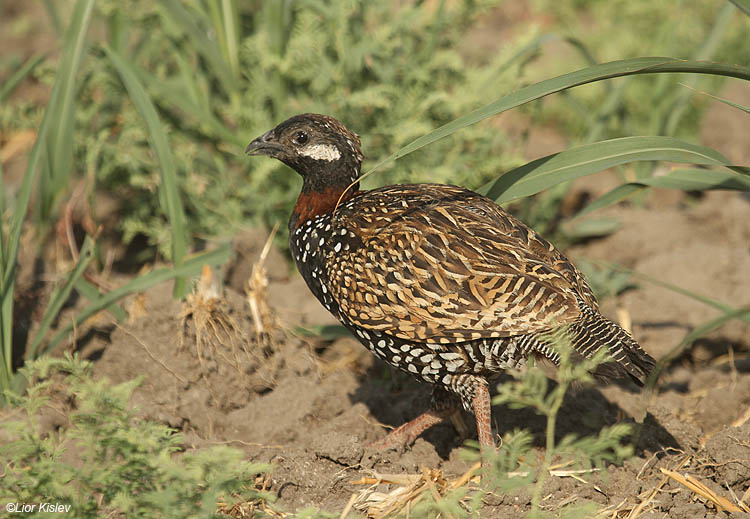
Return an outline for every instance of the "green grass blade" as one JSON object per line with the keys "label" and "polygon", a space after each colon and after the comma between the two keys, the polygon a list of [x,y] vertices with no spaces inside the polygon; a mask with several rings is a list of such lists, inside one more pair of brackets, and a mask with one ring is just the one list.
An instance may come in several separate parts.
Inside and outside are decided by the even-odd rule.
{"label": "green grass blade", "polygon": [[745,14],[749,16],[750,16],[750,0],[730,0],[732,4],[733,4]]}
{"label": "green grass blade", "polygon": [[[32,191],[35,185],[45,146],[52,146],[47,158],[54,156],[54,147],[66,137],[60,135],[64,118],[70,123],[72,119],[72,107],[59,106],[74,93],[75,77],[78,70],[85,46],[85,38],[90,20],[94,0],[79,0],[76,4],[73,17],[66,34],[63,59],[57,75],[50,102],[45,110],[43,120],[37,133],[37,137],[30,153],[21,186],[16,197],[14,212],[11,219],[3,257],[2,278],[0,285],[0,298],[5,302],[7,297],[12,298],[12,279],[15,272],[16,260],[22,227],[28,208]],[[41,189],[46,189],[46,183],[42,183]],[[56,172],[61,170],[54,165]]]}
{"label": "green grass blade", "polygon": [[239,78],[240,69],[239,54],[239,17],[236,0],[207,1],[209,12],[224,59],[228,62],[234,78]]}
{"label": "green grass blade", "polygon": [[94,241],[87,235],[81,248],[79,259],[75,267],[70,273],[62,286],[57,288],[52,294],[42,319],[40,325],[26,351],[26,360],[35,359],[38,347],[44,338],[49,328],[53,321],[58,315],[63,305],[68,299],[75,283],[81,276],[87,267],[93,257],[93,249]]}
{"label": "green grass blade", "polygon": [[52,25],[56,33],[60,36],[63,32],[63,24],[60,17],[59,12],[57,8],[57,2],[54,0],[43,0],[43,3],[46,9]]}
{"label": "green grass blade", "polygon": [[42,354],[50,351],[69,333],[76,327],[81,325],[84,321],[101,310],[105,309],[123,297],[133,293],[145,290],[152,286],[161,282],[182,277],[191,277],[197,275],[205,264],[213,266],[220,265],[227,262],[231,254],[231,245],[227,243],[211,251],[202,253],[185,260],[180,266],[159,268],[132,280],[124,285],[106,293],[79,312],[72,321],[60,329],[50,340],[43,350]]}
{"label": "green grass blade", "polygon": [[419,149],[489,117],[560,91],[595,82],[613,78],[641,74],[664,73],[697,73],[733,77],[750,81],[750,68],[718,63],[690,61],[664,57],[641,57],[596,65],[533,84],[503,97],[470,113],[456,119],[423,136],[416,139],[376,165],[364,175],[370,174],[384,165],[407,155]]}
{"label": "green grass blade", "polygon": [[[198,123],[200,132],[208,133],[211,138],[215,138],[243,150],[246,146],[245,137],[233,132],[212,113],[209,107],[204,104],[199,104],[193,99],[192,92],[188,91],[188,85],[184,84],[175,85],[171,82],[167,82],[140,68],[137,71],[139,79],[154,96],[159,106],[166,110],[177,109],[182,112],[183,116]],[[177,54],[176,59],[181,68],[182,56]]]}
{"label": "green grass blade", "polygon": [[741,308],[729,311],[714,319],[708,321],[694,328],[672,349],[658,361],[655,367],[649,376],[645,385],[647,391],[652,391],[660,375],[670,362],[679,356],[687,347],[698,339],[719,328],[728,322],[734,319],[740,319],[746,322],[750,321],[750,308]]}
{"label": "green grass blade", "polygon": [[579,218],[588,214],[594,211],[618,202],[623,200],[635,193],[639,192],[647,188],[644,184],[628,183],[618,186],[590,203],[576,214],[573,218]]}
{"label": "green grass blade", "polygon": [[[727,27],[734,17],[735,11],[730,4],[725,4],[719,12],[710,32],[693,57],[694,60],[708,60],[712,59],[727,31]],[[674,135],[688,108],[691,97],[691,93],[687,90],[675,91],[675,98],[671,104],[662,124],[662,131],[657,133],[661,135]],[[685,81],[691,86],[698,82],[698,77],[694,75],[687,77]]]}
{"label": "green grass blade", "polygon": [[47,149],[45,167],[48,177],[41,187],[43,195],[42,218],[45,218],[51,209],[55,199],[67,186],[73,158],[73,131],[76,85],[76,77],[87,47],[87,36],[95,0],[77,0],[71,20],[66,32],[62,52],[61,62],[57,72],[57,80],[47,109],[53,111],[53,122],[47,137],[48,141],[45,145]]}
{"label": "green grass blade", "polygon": [[596,237],[606,236],[614,232],[622,226],[622,222],[616,218],[599,218],[595,219],[588,219],[583,221],[573,222],[567,222],[563,224],[562,229],[566,237],[573,239],[578,240]]}
{"label": "green grass blade", "polygon": [[[141,115],[148,129],[151,145],[159,160],[162,183],[161,187],[164,198],[172,235],[172,259],[176,267],[179,267],[186,253],[186,232],[184,210],[177,179],[176,167],[166,135],[153,104],[143,87],[131,65],[127,62],[115,51],[105,47],[105,52],[118,72],[134,104]],[[188,290],[184,279],[178,278],[175,284],[175,297],[183,297]]]}
{"label": "green grass blade", "polygon": [[[2,262],[0,276],[0,334],[2,356],[2,365],[0,365],[0,390],[9,389],[12,379],[13,303],[18,250],[24,221],[30,201],[32,191],[36,183],[40,168],[43,146],[54,116],[52,111],[48,108],[45,112],[33,146],[29,155],[26,168],[20,188],[16,196],[14,209],[9,221],[8,234],[4,232],[5,226],[0,224],[0,258]],[[5,190],[0,166],[0,196],[5,202]]]}
{"label": "green grass blade", "polygon": [[477,190],[500,203],[535,194],[557,184],[629,162],[659,160],[707,165],[729,165],[729,161],[719,153],[711,149],[691,144],[674,138],[657,136],[643,137],[638,136],[615,139],[585,145],[535,160],[508,172]]}
{"label": "green grass blade", "polygon": [[[737,309],[716,300],[681,287],[650,276],[634,270],[629,269],[623,266],[612,263],[593,260],[589,260],[594,264],[614,271],[626,273],[631,276],[661,287],[687,297],[718,310],[725,314],[735,312]],[[740,316],[740,319],[750,324],[750,316]]]}
{"label": "green grass blade", "polygon": [[190,12],[179,0],[161,0],[160,3],[163,8],[162,12],[184,31],[190,41],[212,69],[225,91],[229,94],[237,90],[237,83],[230,67],[223,58],[217,44],[209,38],[207,34],[195,20],[196,12]]}
{"label": "green grass blade", "polygon": [[3,299],[0,303],[0,319],[2,346],[0,349],[0,360],[2,363],[0,366],[0,392],[10,388],[11,379],[13,371],[12,359],[13,351],[12,345],[13,323],[13,304],[12,289],[14,284],[10,285],[10,296]]}
{"label": "green grass blade", "polygon": [[49,122],[51,118],[51,112],[46,111],[28,160],[27,167],[17,196],[13,215],[11,217],[8,236],[6,240],[7,245],[3,259],[3,270],[2,283],[0,287],[2,298],[8,297],[8,287],[15,273],[16,260],[23,222],[27,211],[33,186],[37,177],[42,150],[42,142],[49,128]]}
{"label": "green grass blade", "polygon": [[694,88],[691,86],[686,84],[680,83],[683,86],[701,94],[710,97],[727,105],[738,109],[750,114],[750,107],[745,106],[728,100],[714,95],[704,91]]}
{"label": "green grass blade", "polygon": [[[0,300],[0,403],[4,403],[3,393],[10,388],[12,373],[12,354],[13,308],[14,278],[11,278],[9,287],[4,287],[3,296]],[[7,243],[4,227],[3,215],[5,214],[5,190],[3,180],[3,172],[2,163],[0,160],[0,268],[0,282],[8,259],[6,255]]]}
{"label": "green grass blade", "polygon": [[[8,379],[6,379],[10,374],[12,367],[12,361],[10,358],[13,352],[12,338],[13,336],[13,287],[9,291],[10,297],[0,299],[0,391],[7,388]],[[0,159],[0,282],[2,282],[2,275],[5,270],[6,254],[5,249],[9,246],[5,234],[4,216],[5,214],[5,185],[3,182],[3,163]]]}
{"label": "green grass blade", "polygon": [[[102,295],[94,284],[81,277],[76,282],[74,285],[74,289],[83,297],[90,301],[97,301]],[[118,305],[113,303],[106,308],[106,310],[113,314],[118,321],[124,321],[128,316],[127,312]]]}
{"label": "green grass blade", "polygon": [[579,218],[599,209],[620,201],[634,193],[650,187],[656,187],[689,191],[697,191],[721,189],[745,191],[750,191],[750,178],[732,172],[715,170],[692,168],[694,169],[680,169],[672,171],[666,175],[645,178],[635,182],[620,185],[592,202],[575,215],[574,219]]}
{"label": "green grass blade", "polygon": [[38,54],[31,57],[0,86],[0,103],[4,102],[5,100],[22,81],[29,74],[43,61],[44,57],[43,55]]}
{"label": "green grass blade", "polygon": [[723,189],[729,190],[750,191],[750,178],[732,172],[706,169],[691,168],[674,170],[666,175],[651,177],[638,181],[648,186],[689,191],[697,191]]}
{"label": "green grass blade", "polygon": [[714,96],[710,96],[713,97],[717,100],[727,105],[738,109],[750,114],[750,107],[745,106],[725,99]]}

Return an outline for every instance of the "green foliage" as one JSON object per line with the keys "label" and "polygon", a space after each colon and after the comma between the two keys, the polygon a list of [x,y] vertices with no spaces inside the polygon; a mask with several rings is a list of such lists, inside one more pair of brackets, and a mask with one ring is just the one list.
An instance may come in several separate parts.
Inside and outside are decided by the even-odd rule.
{"label": "green foliage", "polygon": [[[601,363],[607,361],[609,355],[603,348],[590,358],[574,361],[572,357],[573,347],[564,340],[557,340],[555,346],[560,356],[560,364],[557,371],[557,384],[550,390],[548,386],[548,380],[542,371],[534,366],[527,371],[521,380],[499,385],[497,396],[493,398],[493,404],[505,404],[512,408],[530,407],[546,418],[546,436],[544,457],[541,463],[532,451],[523,454],[525,472],[533,485],[530,517],[542,517],[541,506],[542,491],[554,459],[559,458],[572,463],[571,467],[588,469],[593,466],[601,467],[607,462],[620,462],[633,453],[632,447],[623,441],[631,432],[629,425],[621,424],[604,428],[595,436],[579,438],[569,435],[556,442],[556,421],[566,393],[573,383],[592,381],[590,373]],[[493,475],[500,478],[499,487],[505,486],[501,478],[508,473],[503,471],[493,471]],[[520,440],[515,441],[523,447],[529,444]]]}
{"label": "green foliage", "polygon": [[[267,2],[262,8],[234,2],[169,2],[97,3],[98,16],[107,20],[108,44],[136,74],[159,114],[171,148],[181,196],[185,203],[187,236],[220,234],[243,221],[267,222],[286,220],[288,208],[296,195],[299,179],[273,161],[246,161],[240,154],[249,140],[294,113],[309,111],[332,113],[363,133],[364,146],[371,160],[378,160],[417,137],[473,109],[486,99],[488,88],[513,89],[517,67],[507,65],[510,51],[499,53],[486,63],[467,63],[459,49],[471,23],[498,0],[439,3],[433,8],[406,3],[396,9],[391,3],[358,1]],[[119,225],[126,243],[141,234],[166,257],[171,258],[171,233],[161,193],[163,162],[151,151],[147,129],[112,66],[111,55],[93,51],[86,62],[84,81],[79,94],[74,149],[76,162],[89,164],[91,192],[112,192],[121,203]],[[473,127],[423,153],[414,154],[376,181],[438,181],[477,186],[519,159],[508,150],[503,132],[486,127]]]}
{"label": "green foliage", "polygon": [[[72,100],[84,48],[94,0],[79,0],[76,4],[72,19],[66,33],[63,47],[65,54],[56,77],[49,104],[39,127],[37,137],[28,159],[26,170],[18,192],[14,197],[9,196],[2,175],[2,166],[0,162],[0,216],[3,220],[0,225],[0,402],[5,403],[3,393],[11,388],[20,389],[22,379],[13,373],[13,312],[18,251],[24,223],[30,203],[32,191],[37,189],[39,200],[37,207],[42,216],[47,215],[54,199],[58,198],[67,188],[71,164],[69,142],[74,112]],[[54,297],[45,313],[43,328],[48,325],[64,301]],[[57,295],[69,293],[69,287],[82,272],[81,264],[88,260],[82,257],[77,267],[71,273],[62,289]],[[5,227],[6,205],[10,201],[9,226]],[[36,181],[41,170],[42,181]]]}
{"label": "green foliage", "polygon": [[[534,1],[537,10],[555,18],[560,32],[577,35],[598,62],[642,55],[679,56],[683,58],[748,65],[747,17],[728,2],[667,4],[618,0],[603,2],[584,0],[573,2]],[[687,138],[694,136],[700,113],[707,103],[679,84],[699,85],[702,90],[715,91],[721,84],[717,77],[661,76],[656,82],[633,78],[621,83],[582,89],[545,104],[544,109],[534,112],[537,120],[555,123],[563,128],[566,135],[578,136],[587,142],[636,134],[665,135]],[[571,49],[562,60],[548,61],[545,76],[559,72],[571,62],[588,65]]]}
{"label": "green foliage", "polygon": [[[28,387],[25,395],[13,397],[25,416],[20,421],[4,421],[0,426],[3,441],[0,452],[5,468],[0,484],[0,499],[4,502],[32,503],[49,502],[72,505],[66,517],[91,518],[103,515],[152,518],[217,517],[217,500],[236,492],[244,499],[269,499],[269,496],[247,488],[247,481],[253,481],[254,475],[269,470],[267,466],[245,462],[241,451],[223,446],[184,452],[183,437],[167,426],[138,418],[128,404],[131,393],[138,384],[137,380],[113,386],[103,379],[91,380],[91,363],[67,356],[63,359],[44,358],[27,364],[23,371],[26,377],[37,382]],[[76,408],[67,416],[71,422],[68,427],[55,432],[42,431],[37,414],[49,403],[51,392],[56,392],[56,402],[70,400]]]}

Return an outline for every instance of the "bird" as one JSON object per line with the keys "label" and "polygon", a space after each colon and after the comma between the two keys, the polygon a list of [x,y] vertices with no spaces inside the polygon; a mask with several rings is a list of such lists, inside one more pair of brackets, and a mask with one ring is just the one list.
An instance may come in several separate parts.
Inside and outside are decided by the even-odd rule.
{"label": "bird", "polygon": [[289,242],[292,258],[311,292],[361,343],[384,362],[434,386],[429,410],[390,432],[378,446],[395,447],[412,444],[422,432],[445,419],[455,417],[462,409],[474,413],[480,449],[493,448],[489,383],[505,370],[522,367],[531,355],[559,364],[561,356],[555,346],[555,337],[565,336],[577,357],[589,358],[602,348],[608,353],[608,361],[598,366],[594,376],[604,379],[629,378],[642,386],[656,362],[624,329],[602,315],[594,294],[581,272],[554,245],[488,198],[463,187],[429,183],[392,185],[361,191],[359,184],[364,157],[359,136],[331,116],[307,113],[291,117],[250,142],[245,153],[276,158],[303,177],[303,184],[289,220]]}

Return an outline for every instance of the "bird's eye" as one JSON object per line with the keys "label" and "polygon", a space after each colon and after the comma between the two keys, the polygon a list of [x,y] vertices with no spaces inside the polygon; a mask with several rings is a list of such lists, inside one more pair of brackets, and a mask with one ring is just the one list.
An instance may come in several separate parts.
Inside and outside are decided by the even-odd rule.
{"label": "bird's eye", "polygon": [[299,131],[295,133],[294,138],[294,142],[297,144],[301,145],[305,144],[308,140],[308,134],[303,131]]}

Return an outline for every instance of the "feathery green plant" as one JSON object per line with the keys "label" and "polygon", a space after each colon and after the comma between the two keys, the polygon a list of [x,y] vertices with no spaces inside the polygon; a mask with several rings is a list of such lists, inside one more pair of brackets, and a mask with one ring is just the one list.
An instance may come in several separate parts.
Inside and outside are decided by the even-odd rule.
{"label": "feathery green plant", "polygon": [[[546,418],[544,458],[540,461],[532,452],[527,452],[523,457],[522,467],[528,482],[533,484],[530,517],[543,517],[541,506],[542,491],[551,469],[553,460],[559,458],[572,462],[571,466],[586,469],[594,467],[600,468],[606,463],[618,463],[632,455],[633,449],[625,440],[632,433],[630,425],[620,423],[610,427],[603,427],[597,435],[588,437],[579,437],[567,435],[559,441],[555,440],[557,418],[565,396],[573,383],[592,381],[591,372],[600,364],[608,360],[608,352],[600,350],[590,358],[574,362],[571,357],[574,348],[568,343],[560,339],[554,346],[561,358],[557,371],[557,385],[550,390],[547,377],[538,367],[532,366],[519,381],[498,385],[498,395],[493,398],[493,404],[504,404],[516,409],[531,407]],[[489,478],[499,478],[493,482],[496,488],[504,488],[514,484],[507,476],[507,461],[514,458],[500,454],[500,465],[486,471]],[[509,439],[511,443],[519,443],[523,446],[528,446],[527,433],[517,431],[511,434],[517,439]]]}
{"label": "feathery green plant", "polygon": [[[191,517],[217,518],[217,503],[222,496],[228,501],[236,493],[244,499],[261,499],[272,502],[273,497],[248,487],[255,475],[267,471],[269,466],[246,462],[241,451],[223,446],[185,452],[182,435],[164,425],[137,418],[129,403],[130,395],[139,382],[136,380],[113,386],[103,379],[92,380],[91,363],[66,354],[64,359],[43,358],[29,363],[23,369],[24,375],[35,383],[29,385],[24,396],[14,396],[14,402],[23,413],[22,420],[1,422],[0,433],[3,438],[0,455],[4,461],[4,474],[0,481],[0,498],[3,502],[34,503],[52,502],[71,506],[65,517],[90,518],[110,516],[178,518]],[[48,403],[50,391],[63,391],[76,407],[68,417],[71,424],[51,435],[41,429],[37,419],[38,412]],[[65,452],[75,452],[73,458]]]}

